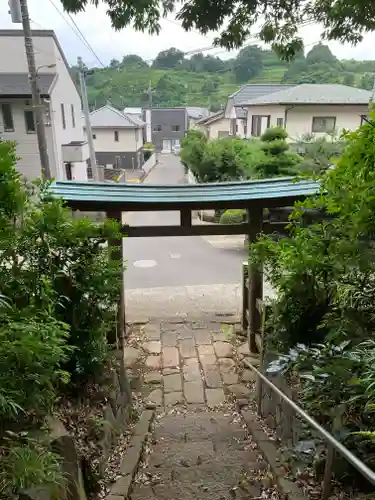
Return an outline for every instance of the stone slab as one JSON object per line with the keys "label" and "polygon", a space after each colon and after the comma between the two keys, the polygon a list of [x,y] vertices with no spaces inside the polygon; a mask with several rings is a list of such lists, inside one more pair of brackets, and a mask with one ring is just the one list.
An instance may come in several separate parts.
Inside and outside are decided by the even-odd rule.
{"label": "stone slab", "polygon": [[220,358],[217,363],[220,368],[220,369],[222,372],[227,371],[225,372],[233,371],[235,368],[235,363],[233,359],[229,358]]}
{"label": "stone slab", "polygon": [[151,341],[156,341],[160,340],[160,329],[158,325],[150,324],[148,324],[143,327],[143,331],[145,335],[146,338]]}
{"label": "stone slab", "polygon": [[244,382],[251,382],[256,381],[257,377],[254,371],[250,370],[244,370],[242,374],[241,375],[241,380]]}
{"label": "stone slab", "polygon": [[184,399],[183,394],[182,392],[171,392],[165,394],[164,399],[165,406],[173,406],[175,405],[184,403]]}
{"label": "stone slab", "polygon": [[178,374],[173,374],[165,376],[164,377],[164,392],[166,393],[177,392],[181,392],[182,390],[182,383],[181,376],[178,372]]}
{"label": "stone slab", "polygon": [[195,342],[193,338],[188,338],[180,341],[180,352],[183,358],[187,358],[196,357],[196,355]]}
{"label": "stone slab", "polygon": [[158,371],[154,371],[152,372],[146,373],[144,376],[144,380],[146,384],[160,384],[162,377],[160,372]]}
{"label": "stone slab", "polygon": [[180,368],[178,367],[166,367],[168,368],[163,368],[163,376],[171,375],[173,374],[180,373]]}
{"label": "stone slab", "polygon": [[204,365],[203,367],[205,382],[207,387],[210,388],[218,388],[222,387],[222,382],[220,374],[219,369],[216,365]]}
{"label": "stone slab", "polygon": [[115,482],[111,489],[111,495],[114,496],[118,496],[123,499],[127,497],[129,492],[132,481],[132,477],[131,475],[127,475],[127,476],[122,477]]}
{"label": "stone slab", "polygon": [[161,365],[161,361],[160,356],[152,355],[151,355],[146,358],[146,364],[145,362],[146,368],[147,368],[155,370],[159,369]]}
{"label": "stone slab", "polygon": [[141,352],[140,350],[133,347],[125,347],[124,350],[124,359],[125,367],[132,367],[138,361],[141,356]]}
{"label": "stone slab", "polygon": [[198,404],[203,404],[204,402],[204,397],[203,386],[201,381],[194,381],[192,382],[185,382],[184,387],[184,393],[187,403]]}
{"label": "stone slab", "polygon": [[222,377],[224,385],[234,385],[238,383],[239,379],[238,374],[234,372],[221,372]]}
{"label": "stone slab", "polygon": [[214,349],[211,343],[208,345],[200,345],[198,346],[198,350],[199,356],[215,355],[214,354]]}
{"label": "stone slab", "polygon": [[153,403],[157,406],[161,406],[162,404],[162,393],[161,389],[157,388],[159,389],[155,389],[147,396],[146,401],[150,403]]}
{"label": "stone slab", "polygon": [[230,358],[233,356],[233,352],[232,345],[228,342],[223,342],[219,341],[214,343],[214,346],[215,352],[218,358]]}
{"label": "stone slab", "polygon": [[196,340],[197,344],[205,345],[206,344],[210,344],[212,340],[211,337],[211,332],[208,330],[205,329],[202,329],[194,331],[194,336]]}
{"label": "stone slab", "polygon": [[174,367],[179,366],[179,355],[178,351],[176,347],[163,347],[162,353],[163,367]]}
{"label": "stone slab", "polygon": [[161,352],[161,342],[159,341],[149,341],[143,344],[143,349],[150,354],[160,354]]}
{"label": "stone slab", "polygon": [[201,374],[199,365],[198,360],[197,358],[187,358],[189,359],[185,359],[183,367],[183,373],[184,381],[188,382],[199,381],[201,380]]}
{"label": "stone slab", "polygon": [[212,365],[216,364],[217,360],[216,356],[214,355],[200,355],[199,359],[203,367],[207,365]]}
{"label": "stone slab", "polygon": [[251,390],[249,388],[242,384],[234,384],[229,386],[228,385],[228,390],[234,394],[237,398],[241,398],[250,396],[251,392]]}
{"label": "stone slab", "polygon": [[174,347],[178,346],[177,345],[177,332],[167,331],[166,332],[162,332],[161,338],[163,346]]}
{"label": "stone slab", "polygon": [[225,401],[225,396],[224,392],[222,388],[217,388],[213,389],[206,389],[206,393],[207,405],[210,407],[215,407],[215,406],[223,404]]}

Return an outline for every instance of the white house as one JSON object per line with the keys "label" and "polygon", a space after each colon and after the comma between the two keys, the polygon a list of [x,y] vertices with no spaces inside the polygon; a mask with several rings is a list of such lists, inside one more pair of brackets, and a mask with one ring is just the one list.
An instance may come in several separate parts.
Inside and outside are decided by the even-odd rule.
{"label": "white house", "polygon": [[143,155],[143,129],[146,125],[144,121],[135,114],[126,114],[108,104],[90,113],[90,119],[96,158],[98,166],[109,166],[114,168],[129,169],[137,169],[141,168],[144,162]]}
{"label": "white house", "polygon": [[[87,160],[89,156],[88,146],[85,140],[83,132],[80,95],[70,75],[69,66],[59,43],[53,31],[47,30],[38,30],[32,32],[39,86],[45,112],[44,114],[49,162],[52,176],[58,179],[70,179],[83,180],[87,179]],[[19,170],[26,178],[33,179],[41,176],[41,167],[31,95],[23,32],[19,30],[0,30],[0,137],[4,140],[16,141],[17,154],[20,158],[17,165]]]}
{"label": "white house", "polygon": [[305,135],[323,136],[333,132],[340,133],[343,129],[354,130],[361,125],[368,112],[368,108],[372,92],[339,84],[301,84],[287,87],[280,90],[254,97],[249,97],[242,100],[241,106],[246,112],[246,126],[249,136],[260,136],[269,126],[283,126],[288,133],[290,140],[294,141]]}
{"label": "white house", "polygon": [[266,95],[293,87],[293,85],[279,84],[248,84],[243,86],[233,94],[228,97],[225,109],[225,117],[230,119],[229,135],[237,135],[241,137],[249,137],[251,134],[251,129],[248,128],[247,117],[247,103],[252,99]]}
{"label": "white house", "polygon": [[202,119],[196,122],[194,128],[202,130],[205,134],[208,139],[216,139],[216,138],[229,136],[231,121],[230,119],[225,117],[224,111],[220,111],[208,117]]}

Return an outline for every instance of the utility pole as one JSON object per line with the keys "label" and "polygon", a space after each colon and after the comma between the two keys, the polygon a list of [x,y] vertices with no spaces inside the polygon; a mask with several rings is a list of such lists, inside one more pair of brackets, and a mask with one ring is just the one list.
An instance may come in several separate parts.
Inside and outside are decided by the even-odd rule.
{"label": "utility pole", "polygon": [[36,126],[38,145],[40,157],[42,174],[45,179],[50,179],[51,177],[44,121],[44,114],[45,110],[40,97],[40,93],[38,85],[38,79],[30,23],[27,0],[10,0],[9,5],[13,22],[19,22],[19,11],[21,14],[24,36],[25,47],[30,81],[33,107]]}
{"label": "utility pole", "polygon": [[152,141],[152,91],[153,93],[152,87],[152,83],[150,79],[149,84],[149,86],[147,90],[148,98],[148,110],[146,110],[146,141],[151,143]]}
{"label": "utility pole", "polygon": [[82,58],[78,57],[79,76],[80,82],[82,101],[83,109],[85,120],[86,131],[88,144],[89,148],[90,162],[93,176],[94,180],[98,180],[98,172],[97,168],[95,151],[92,133],[87,95],[87,90],[86,85],[85,76],[92,73],[92,71],[85,71],[83,64]]}

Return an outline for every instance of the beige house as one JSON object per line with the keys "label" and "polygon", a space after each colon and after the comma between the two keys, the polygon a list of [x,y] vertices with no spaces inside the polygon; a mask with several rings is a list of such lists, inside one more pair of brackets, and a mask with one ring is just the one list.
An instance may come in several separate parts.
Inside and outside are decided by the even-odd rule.
{"label": "beige house", "polygon": [[134,114],[126,114],[108,104],[90,113],[90,117],[95,153],[98,166],[111,167],[119,169],[130,169],[132,170],[141,168],[144,162],[143,157],[143,129],[146,124],[140,117]]}
{"label": "beige house", "polygon": [[368,107],[372,92],[339,84],[301,84],[243,101],[242,106],[246,111],[246,124],[249,136],[260,136],[268,127],[281,126],[287,130],[290,140],[295,141],[307,134],[319,137],[334,133],[340,134],[343,130],[354,130],[361,125],[368,112]]}
{"label": "beige house", "polygon": [[200,120],[195,123],[195,128],[202,130],[205,134],[208,139],[215,139],[219,137],[225,137],[230,135],[230,128],[231,120],[225,117],[224,111],[220,111],[208,117]]}
{"label": "beige house", "polygon": [[[83,131],[80,95],[70,75],[69,66],[59,43],[53,31],[47,30],[37,30],[32,32],[38,77],[38,82],[43,104],[49,162],[52,176],[58,179],[87,180],[87,160],[89,156],[88,146],[85,140]],[[17,165],[19,170],[26,178],[33,179],[41,176],[41,166],[36,131],[34,112],[31,99],[31,93],[23,34],[22,30],[0,30],[0,139],[15,141],[17,154],[20,158]]]}

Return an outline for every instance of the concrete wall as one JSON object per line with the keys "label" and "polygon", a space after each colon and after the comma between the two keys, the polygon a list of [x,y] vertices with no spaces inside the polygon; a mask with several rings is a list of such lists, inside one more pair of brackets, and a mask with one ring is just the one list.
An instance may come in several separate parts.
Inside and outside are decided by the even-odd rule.
{"label": "concrete wall", "polygon": [[144,171],[146,174],[155,166],[157,161],[157,157],[156,152],[149,157],[149,158],[143,165],[142,167]]}
{"label": "concrete wall", "polygon": [[230,125],[230,119],[226,118],[221,119],[211,123],[206,126],[208,131],[207,135],[208,139],[217,139],[218,137],[222,137],[226,135],[229,135]]}
{"label": "concrete wall", "polygon": [[[0,99],[0,103],[10,103],[13,120],[14,130],[1,132],[2,140],[16,141],[16,153],[19,158],[17,161],[17,168],[21,174],[30,180],[41,177],[41,167],[39,151],[36,132],[26,132],[25,110],[32,110],[31,103],[31,99],[28,101],[24,99],[17,98],[15,99]],[[48,153],[51,169],[51,173],[53,177],[57,177],[54,139],[53,134],[53,130],[51,126],[46,126],[46,134]],[[0,125],[3,130],[2,116],[0,112]]]}
{"label": "concrete wall", "polygon": [[[135,169],[141,168],[143,164],[143,152],[141,148],[139,151],[130,152],[128,151],[105,152],[101,152],[95,151],[96,160],[99,166],[114,166],[117,168],[130,170]],[[116,164],[116,157],[120,157],[120,164]]]}

